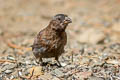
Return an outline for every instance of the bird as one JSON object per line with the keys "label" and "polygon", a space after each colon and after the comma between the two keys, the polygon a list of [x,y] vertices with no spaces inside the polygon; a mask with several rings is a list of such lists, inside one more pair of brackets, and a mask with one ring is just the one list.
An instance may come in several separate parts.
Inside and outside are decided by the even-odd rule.
{"label": "bird", "polygon": [[32,47],[32,51],[36,59],[38,59],[41,64],[43,63],[43,58],[55,58],[55,59],[59,65],[60,67],[61,65],[61,64],[59,60],[59,58],[64,52],[65,51],[64,48],[67,42],[67,36],[66,31],[65,31],[69,23],[73,23],[72,22],[71,18],[67,17],[69,16],[65,14],[56,14],[49,23],[48,26],[43,29],[39,32],[35,38],[32,46],[30,47]]}

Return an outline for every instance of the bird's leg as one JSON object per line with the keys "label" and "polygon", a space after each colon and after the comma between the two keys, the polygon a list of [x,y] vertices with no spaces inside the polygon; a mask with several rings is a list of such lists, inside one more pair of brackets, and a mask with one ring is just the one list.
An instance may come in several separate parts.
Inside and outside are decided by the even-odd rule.
{"label": "bird's leg", "polygon": [[35,55],[34,57],[35,61],[38,65],[39,63],[38,59]]}
{"label": "bird's leg", "polygon": [[38,65],[39,63],[39,62],[36,58],[35,61]]}
{"label": "bird's leg", "polygon": [[42,62],[42,58],[38,58],[40,59],[35,59],[36,63],[41,65],[43,61]]}
{"label": "bird's leg", "polygon": [[43,61],[41,57],[39,59],[39,64],[42,65]]}
{"label": "bird's leg", "polygon": [[61,68],[61,66],[62,66],[58,59],[58,57],[55,57],[55,59]]}

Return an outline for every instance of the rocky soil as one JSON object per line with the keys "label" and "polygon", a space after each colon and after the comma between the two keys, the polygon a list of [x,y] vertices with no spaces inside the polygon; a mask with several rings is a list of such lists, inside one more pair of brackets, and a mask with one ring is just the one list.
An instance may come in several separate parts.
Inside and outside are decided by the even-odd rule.
{"label": "rocky soil", "polygon": [[[118,0],[48,0],[50,1],[44,0],[0,0],[0,80],[120,80],[120,1]],[[57,64],[55,60],[51,58],[49,59],[44,59],[44,64],[45,65],[41,66],[35,62],[35,58],[32,53],[30,45],[31,46],[32,45],[34,38],[38,32],[42,29],[47,26],[53,15],[58,14],[59,13],[64,13],[69,15],[72,19],[73,23],[69,25],[66,32],[68,33],[68,42],[65,49],[66,50],[64,54],[60,57],[60,62],[65,66],[61,67],[57,66]]]}

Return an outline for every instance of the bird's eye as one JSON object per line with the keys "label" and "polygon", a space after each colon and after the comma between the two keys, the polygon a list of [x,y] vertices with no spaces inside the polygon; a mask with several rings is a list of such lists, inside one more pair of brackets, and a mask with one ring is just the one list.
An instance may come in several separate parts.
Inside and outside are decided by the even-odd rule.
{"label": "bird's eye", "polygon": [[61,20],[59,17],[58,20]]}

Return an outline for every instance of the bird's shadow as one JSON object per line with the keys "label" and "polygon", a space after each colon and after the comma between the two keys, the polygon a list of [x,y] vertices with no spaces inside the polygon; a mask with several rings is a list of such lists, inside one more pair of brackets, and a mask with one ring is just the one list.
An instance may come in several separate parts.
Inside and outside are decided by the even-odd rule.
{"label": "bird's shadow", "polygon": [[48,66],[48,65],[52,67],[63,67],[61,66],[56,63],[52,64],[48,62],[44,62],[40,65],[43,66]]}

